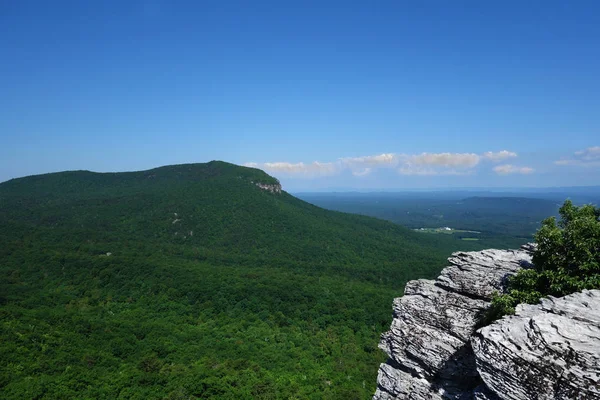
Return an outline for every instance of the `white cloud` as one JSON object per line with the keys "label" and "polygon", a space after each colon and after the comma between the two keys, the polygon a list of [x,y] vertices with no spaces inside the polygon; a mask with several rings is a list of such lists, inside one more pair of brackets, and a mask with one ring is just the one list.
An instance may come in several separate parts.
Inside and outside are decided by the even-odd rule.
{"label": "white cloud", "polygon": [[390,167],[397,165],[397,156],[392,153],[383,153],[383,154],[368,156],[356,157],[340,158],[338,161],[340,169],[350,169],[354,176],[366,176],[371,172],[373,168]]}
{"label": "white cloud", "polygon": [[316,161],[315,162],[306,164],[302,162],[297,163],[281,162],[249,163],[243,164],[246,166],[263,169],[267,172],[276,174],[279,173],[290,175],[309,177],[326,176],[334,175],[338,172],[339,166],[334,163],[323,163]]}
{"label": "white cloud", "polygon": [[477,165],[481,157],[473,153],[423,153],[419,155],[408,156],[406,160],[407,164],[454,168],[471,168]]}
{"label": "white cloud", "polygon": [[366,156],[341,158],[333,162],[292,163],[288,162],[246,163],[245,166],[259,168],[276,175],[284,175],[310,178],[335,175],[347,171],[358,177],[368,175],[378,168],[396,168],[398,173],[405,175],[463,175],[473,173],[475,167],[483,160],[488,160],[496,162],[506,158],[517,157],[516,153],[505,150],[497,152],[486,152],[480,155],[473,153],[452,153],[448,152],[438,153],[404,154],[388,153]]}
{"label": "white cloud", "polygon": [[371,173],[372,169],[373,168],[364,168],[363,170],[355,171],[352,172],[353,175],[359,177],[365,176]]}
{"label": "white cloud", "polygon": [[595,147],[590,147],[584,150],[575,152],[575,155],[586,161],[594,161],[600,159],[600,146],[593,146]]}
{"label": "white cloud", "polygon": [[489,151],[482,154],[482,157],[493,162],[499,162],[504,160],[508,158],[513,158],[517,157],[517,153],[505,150],[504,150],[497,152],[493,152]]}
{"label": "white cloud", "polygon": [[565,159],[561,159],[561,160],[554,161],[554,164],[557,165],[561,166],[570,165],[572,162],[572,160]]}
{"label": "white cloud", "polygon": [[592,166],[596,166],[600,165],[600,146],[594,146],[583,150],[575,152],[571,158],[563,158],[554,162],[555,165],[564,166],[569,165]]}
{"label": "white cloud", "polygon": [[411,165],[404,165],[398,169],[398,173],[402,175],[424,176],[443,175],[469,175],[473,173],[473,170],[467,170],[445,169],[437,169],[429,167],[423,167]]}
{"label": "white cloud", "polygon": [[493,171],[497,173],[498,175],[519,174],[530,174],[534,172],[534,169],[529,167],[520,167],[509,164],[504,164],[506,165],[500,165],[493,168]]}
{"label": "white cloud", "polygon": [[284,162],[264,163],[264,167],[269,171],[291,173],[313,174],[318,175],[330,175],[335,173],[338,167],[333,163],[323,163],[316,161],[315,162],[306,164],[301,162],[295,164]]}
{"label": "white cloud", "polygon": [[340,160],[342,163],[352,167],[355,166],[392,166],[397,164],[397,156],[392,153],[384,153],[379,155],[358,157],[342,158]]}

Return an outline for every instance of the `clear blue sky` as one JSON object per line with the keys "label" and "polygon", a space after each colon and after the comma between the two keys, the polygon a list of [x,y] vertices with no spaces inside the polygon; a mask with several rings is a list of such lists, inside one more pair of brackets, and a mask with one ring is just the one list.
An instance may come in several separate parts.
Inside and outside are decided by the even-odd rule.
{"label": "clear blue sky", "polygon": [[339,188],[366,189],[428,187],[600,185],[600,2],[594,1],[288,1],[50,1],[0,0],[0,181],[31,174],[76,169],[99,171],[141,170],[168,164],[222,160],[259,167],[280,178],[288,191]]}

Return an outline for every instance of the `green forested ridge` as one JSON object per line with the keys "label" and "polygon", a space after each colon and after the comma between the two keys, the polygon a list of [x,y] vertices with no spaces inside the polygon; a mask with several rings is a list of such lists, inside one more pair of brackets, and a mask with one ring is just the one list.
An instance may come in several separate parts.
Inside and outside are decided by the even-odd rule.
{"label": "green forested ridge", "polygon": [[[142,172],[100,174],[81,170],[16,179],[0,184],[0,339],[0,391],[3,398],[174,398],[268,398],[368,398],[374,391],[378,364],[386,358],[377,348],[379,335],[390,326],[392,297],[399,296],[407,279],[436,276],[457,244],[443,235],[420,235],[398,225],[368,217],[329,211],[310,205],[284,192],[278,194],[259,189],[254,183],[278,184],[275,179],[258,170],[219,162],[164,167]],[[460,242],[461,251],[476,247],[478,243]]]}

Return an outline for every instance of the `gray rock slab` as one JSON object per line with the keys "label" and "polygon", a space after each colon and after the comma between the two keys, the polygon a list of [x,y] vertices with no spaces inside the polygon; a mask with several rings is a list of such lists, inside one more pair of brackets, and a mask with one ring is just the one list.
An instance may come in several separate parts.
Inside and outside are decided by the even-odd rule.
{"label": "gray rock slab", "polygon": [[393,320],[389,331],[383,334],[379,345],[389,356],[388,362],[381,365],[378,376],[378,389],[373,399],[482,399],[494,399],[487,389],[473,390],[481,384],[470,344],[470,338],[475,329],[480,313],[488,307],[492,293],[502,287],[502,280],[514,273],[523,265],[531,262],[531,252],[523,250],[486,250],[478,252],[456,252],[449,258],[450,266],[444,269],[437,280],[414,280],[407,283],[403,297],[395,299],[393,305]]}
{"label": "gray rock slab", "polygon": [[506,317],[477,331],[471,339],[479,373],[486,385],[503,399],[519,400],[532,399],[600,399],[600,291],[594,290],[574,294],[560,298],[546,298],[538,305],[519,305],[514,316]]}

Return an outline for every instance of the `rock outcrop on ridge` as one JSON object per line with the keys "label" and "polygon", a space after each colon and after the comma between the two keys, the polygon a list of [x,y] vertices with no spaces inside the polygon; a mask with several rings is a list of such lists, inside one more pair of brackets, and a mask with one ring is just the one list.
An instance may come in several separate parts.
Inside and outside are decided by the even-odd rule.
{"label": "rock outcrop on ridge", "polygon": [[[456,252],[449,259],[450,266],[444,269],[436,280],[422,280],[410,281],[406,286],[404,296],[393,301],[394,317],[389,332],[383,334],[379,347],[389,355],[388,362],[380,366],[377,391],[374,396],[374,400],[401,399],[430,399],[459,398],[466,393],[473,395],[473,390],[481,384],[470,343],[470,338],[475,329],[480,313],[488,307],[493,293],[502,290],[507,276],[514,274],[518,269],[531,263],[531,245],[519,250],[485,250],[478,252]],[[481,399],[488,398],[483,387],[478,393]]]}
{"label": "rock outcrop on ridge", "polygon": [[266,184],[258,182],[254,184],[261,189],[273,193],[281,193],[282,189],[281,185],[279,184]]}
{"label": "rock outcrop on ridge", "polygon": [[450,264],[436,280],[416,280],[408,283],[403,297],[394,300],[394,318],[389,332],[382,335],[380,346],[389,356],[388,362],[380,366],[375,400],[407,399],[508,400],[547,399],[600,399],[600,290],[585,291],[560,298],[547,298],[537,305],[519,305],[516,315],[504,318],[476,331],[479,316],[488,306],[494,291],[502,291],[507,277],[523,267],[530,267],[533,246],[527,245],[518,250],[485,250],[480,252],[456,253],[449,259]]}

